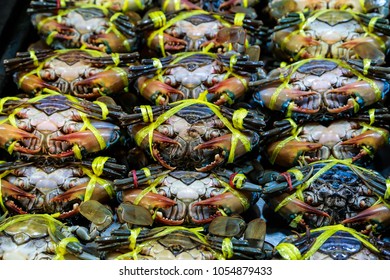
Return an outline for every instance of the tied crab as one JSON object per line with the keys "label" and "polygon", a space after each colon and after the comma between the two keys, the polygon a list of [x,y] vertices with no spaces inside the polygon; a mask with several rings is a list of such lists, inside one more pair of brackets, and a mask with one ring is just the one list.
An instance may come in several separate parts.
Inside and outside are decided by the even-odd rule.
{"label": "tied crab", "polygon": [[[369,66],[368,68],[363,66],[363,62],[355,61],[344,62],[344,61],[332,59],[306,59],[287,66],[277,68],[270,72],[266,79],[255,82],[258,86],[253,101],[258,104],[271,110],[280,111],[282,114],[295,120],[327,121],[339,118],[350,117],[363,109],[372,107],[379,103],[384,103],[389,89],[389,70],[386,71],[386,67]],[[381,75],[378,71],[384,71]],[[367,71],[366,75],[362,74]]]}
{"label": "tied crab", "polygon": [[339,225],[334,225],[307,231],[306,234],[299,234],[288,236],[280,243],[275,248],[275,259],[300,260],[370,260],[389,259],[389,243],[377,237],[364,235],[350,228]]}
{"label": "tied crab", "polygon": [[150,153],[154,160],[166,168],[172,170],[176,168],[188,170],[196,170],[202,172],[206,172],[225,163],[232,163],[235,159],[248,153],[256,147],[259,141],[259,132],[265,126],[264,116],[256,111],[243,109],[235,110],[223,107],[218,107],[210,103],[199,100],[184,100],[165,106],[143,106],[135,108],[135,114],[131,114],[122,120],[124,124],[128,124],[129,135],[132,135],[138,147],[145,151]]}
{"label": "tied crab", "polygon": [[46,44],[55,49],[84,48],[110,53],[121,52],[132,52],[137,46],[137,37],[134,29],[135,23],[141,18],[135,14],[130,17],[121,13],[112,11],[101,6],[97,6],[87,5],[89,6],[59,10],[58,13],[51,14],[45,13],[32,13],[32,23],[37,29],[40,36],[45,40]]}
{"label": "tied crab", "polygon": [[230,104],[243,98],[249,89],[251,82],[262,79],[265,75],[261,67],[264,64],[260,61],[251,61],[248,56],[223,55],[219,55],[207,52],[195,52],[193,53],[181,53],[161,59],[145,59],[142,61],[143,65],[138,66],[130,66],[129,71],[129,75],[130,79],[136,79],[136,86],[141,96],[153,103],[157,105],[165,105],[170,102],[185,99],[195,99],[204,96],[210,101],[217,105]]}
{"label": "tied crab", "polygon": [[157,52],[163,56],[169,55],[180,52],[188,52],[205,50],[209,50],[215,53],[233,52],[243,54],[251,52],[253,57],[258,57],[260,52],[259,47],[254,45],[258,44],[267,33],[261,21],[247,18],[245,13],[229,14],[224,14],[220,15],[201,10],[195,10],[191,11],[184,11],[165,14],[163,11],[154,11],[148,14],[149,18],[142,21],[137,25],[137,29],[146,34],[146,45],[152,50]]}
{"label": "tied crab", "polygon": [[262,134],[263,139],[269,139],[266,151],[271,163],[286,167],[297,166],[299,162],[308,163],[320,160],[325,160],[332,157],[338,159],[351,159],[356,163],[366,164],[368,159],[373,156],[379,149],[389,143],[389,131],[383,128],[375,127],[362,122],[343,120],[334,121],[326,125],[311,122],[298,126],[290,119],[276,122],[274,124],[275,128]]}
{"label": "tied crab", "polygon": [[276,19],[279,19],[286,16],[291,13],[298,12],[306,10],[314,11],[315,10],[343,10],[347,9],[359,13],[368,14],[377,16],[386,17],[389,13],[389,1],[387,0],[384,1],[380,0],[362,0],[364,1],[356,0],[271,0],[268,4],[268,8],[270,15]]}
{"label": "tied crab", "polygon": [[247,181],[243,174],[234,173],[223,169],[210,173],[187,171],[161,171],[162,166],[150,166],[150,168],[129,172],[129,178],[114,180],[115,189],[118,193],[118,200],[122,202],[118,210],[121,214],[122,219],[129,223],[144,226],[151,226],[154,221],[160,224],[172,226],[187,225],[201,225],[210,223],[217,217],[224,215],[232,216],[242,214],[259,200],[260,187]]}
{"label": "tied crab", "polygon": [[354,228],[358,228],[369,231],[380,232],[389,227],[389,209],[386,202],[388,194],[386,194],[386,179],[374,170],[368,169],[352,164],[347,160],[332,160],[314,162],[302,167],[294,167],[282,173],[274,174],[268,174],[262,178],[263,192],[266,201],[270,203],[271,207],[289,222],[292,227],[296,227],[304,225],[314,228],[342,223]]}
{"label": "tied crab", "polygon": [[292,13],[280,20],[278,25],[272,31],[273,33],[272,38],[274,51],[278,56],[291,61],[316,57],[322,57],[352,59],[367,59],[371,60],[372,64],[384,64],[386,55],[390,42],[389,38],[390,32],[388,20],[384,18],[371,16],[366,14],[362,14],[347,10],[319,10],[314,12]]}
{"label": "tied crab", "polygon": [[99,101],[91,102],[81,99],[56,93],[44,94],[31,99],[22,99],[15,97],[6,97],[1,100],[3,105],[0,120],[0,130],[2,131],[0,139],[0,146],[11,154],[15,155],[22,159],[38,158],[69,159],[76,158],[80,159],[87,154],[101,151],[115,144],[120,136],[119,127],[112,123],[122,112],[119,106],[106,104]]}
{"label": "tied crab", "polygon": [[63,259],[94,260],[99,258],[86,252],[85,248],[71,232],[69,228],[49,215],[45,214],[37,214],[31,215],[27,214],[8,218],[0,223],[0,260],[50,260],[55,259],[59,260]]}
{"label": "tied crab", "polygon": [[128,90],[128,80],[127,67],[135,62],[138,57],[137,53],[110,55],[98,51],[86,50],[71,50],[44,51],[26,52],[18,53],[16,58],[5,60],[4,63],[7,73],[14,73],[14,79],[19,88],[29,94],[39,94],[48,89],[86,99],[95,99],[101,96],[118,94]]}
{"label": "tied crab", "polygon": [[240,219],[228,217],[220,217],[212,222],[207,234],[203,227],[189,228],[178,226],[130,229],[124,228],[112,232],[111,236],[97,238],[96,241],[102,259],[178,260],[182,260],[245,259],[270,259],[272,256],[272,246],[264,241],[266,229],[265,220],[257,219],[247,223]]}
{"label": "tied crab", "polygon": [[[91,199],[100,201],[104,203],[109,201],[113,198],[115,193],[113,189],[112,179],[121,177],[124,173],[125,167],[117,164],[107,158],[98,157],[94,161],[70,162],[63,164],[54,163],[50,164],[14,162],[4,162],[0,166],[2,172],[1,178],[3,197],[1,201],[5,211],[9,210],[10,212],[18,214],[40,214],[38,213],[56,214],[60,219],[69,218],[79,213],[79,206],[82,201]],[[98,165],[102,168],[100,171]]]}

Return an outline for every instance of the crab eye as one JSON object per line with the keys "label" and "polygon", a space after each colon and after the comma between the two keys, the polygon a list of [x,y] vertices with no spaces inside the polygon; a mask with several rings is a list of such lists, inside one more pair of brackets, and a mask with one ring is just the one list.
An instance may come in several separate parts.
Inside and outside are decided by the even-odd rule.
{"label": "crab eye", "polygon": [[177,82],[174,76],[172,75],[168,75],[170,76],[165,76],[164,79],[164,83],[171,86],[177,86]]}
{"label": "crab eye", "polygon": [[209,76],[205,82],[205,85],[209,87],[213,86],[213,85],[217,84],[222,81],[222,77],[220,75],[214,74],[213,74],[209,75]]}
{"label": "crab eye", "polygon": [[95,30],[95,33],[98,34],[102,34],[106,33],[106,29],[107,30],[105,26],[103,26],[99,25]]}
{"label": "crab eye", "polygon": [[57,78],[55,71],[52,69],[44,69],[39,72],[41,78],[45,79],[46,80],[56,80]]}
{"label": "crab eye", "polygon": [[175,133],[173,127],[170,125],[160,125],[157,129],[157,131],[169,137],[174,137],[175,135]]}
{"label": "crab eye", "polygon": [[209,29],[209,31],[205,33],[205,37],[209,40],[211,40],[215,38],[216,38],[216,37],[218,33],[218,31],[216,30],[211,29],[210,31]]}
{"label": "crab eye", "polygon": [[208,130],[207,130],[204,136],[206,140],[209,140],[222,136],[222,134],[221,130],[217,129],[210,129]]}

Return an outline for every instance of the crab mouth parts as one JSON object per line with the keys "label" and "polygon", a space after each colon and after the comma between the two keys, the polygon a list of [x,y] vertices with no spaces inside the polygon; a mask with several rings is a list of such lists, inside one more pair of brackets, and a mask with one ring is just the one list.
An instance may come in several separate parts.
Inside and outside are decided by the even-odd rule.
{"label": "crab mouth parts", "polygon": [[325,95],[324,101],[326,105],[328,111],[332,113],[339,113],[350,109],[353,108],[353,101],[350,97],[350,95],[345,94],[328,92]]}
{"label": "crab mouth parts", "polygon": [[103,51],[107,47],[104,43],[99,40],[98,35],[90,34],[84,34],[81,38],[81,45],[85,45],[89,48]]}
{"label": "crab mouth parts", "polygon": [[330,156],[330,151],[328,147],[324,146],[321,147],[321,148],[314,150],[305,152],[304,155],[304,157],[305,161],[309,163],[328,159]]}
{"label": "crab mouth parts", "polygon": [[344,145],[338,144],[333,147],[333,156],[338,159],[346,159],[353,158],[357,156],[361,153],[362,148],[358,145]]}
{"label": "crab mouth parts", "polygon": [[60,201],[53,199],[48,202],[53,205],[52,209],[56,209],[60,214],[58,218],[62,219],[71,217],[79,213],[79,209],[80,201],[76,199],[74,200],[62,200]]}
{"label": "crab mouth parts", "polygon": [[[157,148],[156,145],[153,145],[152,150],[154,158],[164,167],[170,170],[176,169],[176,166],[171,165],[173,163],[188,168],[195,168],[196,171],[201,172],[205,172],[211,170],[225,162],[225,152],[221,149],[217,147],[207,148],[197,150],[196,148],[189,152],[181,152],[177,150],[172,150],[165,147],[162,150],[161,147]],[[167,151],[171,151],[168,153],[164,153],[164,155],[160,154],[160,150]],[[175,160],[174,158],[166,159],[170,155],[175,155]],[[208,164],[201,164],[205,162],[204,158],[205,159],[209,159]],[[171,163],[168,163],[169,160]]]}
{"label": "crab mouth parts", "polygon": [[75,96],[85,98],[93,98],[101,96],[100,92],[102,91],[101,88],[95,86],[75,85],[79,80],[71,83],[71,91]]}
{"label": "crab mouth parts", "polygon": [[42,140],[38,139],[31,138],[27,138],[21,140],[16,143],[14,147],[14,151],[19,152],[24,154],[28,154],[35,155],[39,153],[43,154],[47,154],[54,157],[64,157],[69,156],[74,154],[73,149],[72,151],[73,146],[70,142],[66,141],[58,141],[50,140],[50,144],[48,148],[42,145]]}
{"label": "crab mouth parts", "polygon": [[293,104],[294,111],[296,111],[306,113],[316,113],[320,110],[321,104],[321,96],[318,94],[307,94],[309,95],[304,95],[297,97],[294,98],[292,102]]}

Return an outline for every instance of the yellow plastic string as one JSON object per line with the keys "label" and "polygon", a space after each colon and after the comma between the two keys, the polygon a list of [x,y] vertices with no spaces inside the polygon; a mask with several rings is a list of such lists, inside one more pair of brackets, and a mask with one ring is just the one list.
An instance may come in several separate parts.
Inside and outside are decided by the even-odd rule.
{"label": "yellow plastic string", "polygon": [[162,5],[162,9],[165,13],[167,11],[168,5],[171,3],[169,2],[173,2],[174,6],[174,11],[180,11],[181,9],[181,0],[164,0]]}
{"label": "yellow plastic string", "polygon": [[159,11],[153,11],[155,12],[150,12],[148,15],[150,19],[151,19],[153,23],[155,28],[160,28],[164,26],[165,26],[166,22],[166,17],[164,13],[165,12]]}
{"label": "yellow plastic string", "polygon": [[365,0],[359,0],[360,5],[362,10],[362,12],[364,15],[367,11],[365,5]]}
{"label": "yellow plastic string", "polygon": [[245,175],[241,173],[238,173],[233,177],[232,182],[235,187],[235,188],[239,189],[242,188],[243,183],[245,182],[247,178],[246,177]]}
{"label": "yellow plastic string", "polygon": [[368,111],[369,115],[370,121],[369,125],[373,125],[375,121],[375,109],[371,109]]}
{"label": "yellow plastic string", "polygon": [[[361,121],[360,126],[363,126],[362,133],[368,130],[369,130],[373,131],[379,134],[384,138],[385,142],[388,142],[389,138],[389,134],[387,130],[381,128],[375,127],[372,126],[362,122]],[[364,146],[363,147],[364,149]]]}
{"label": "yellow plastic string", "polygon": [[340,224],[338,225],[326,226],[312,230],[312,232],[325,231],[319,235],[316,239],[316,240],[309,250],[302,256],[302,259],[308,259],[325,243],[327,239],[339,231],[343,231],[348,233],[350,234],[361,242],[366,247],[372,251],[378,253],[380,252],[375,246],[368,241],[368,237],[363,234],[362,234],[351,228],[346,227]]}
{"label": "yellow plastic string", "polygon": [[130,232],[129,239],[128,237],[129,243],[129,248],[132,252],[136,247],[136,241],[139,234],[141,230],[141,228],[137,228],[135,229],[131,229]]}
{"label": "yellow plastic string", "polygon": [[34,66],[37,67],[39,63],[39,62],[36,55],[34,50],[31,50],[29,51],[30,57],[33,61]]}
{"label": "yellow plastic string", "polygon": [[64,260],[64,256],[67,254],[67,250],[66,248],[67,244],[73,242],[80,243],[79,240],[75,237],[67,237],[63,239],[62,239],[58,245],[56,247],[55,252],[56,250],[56,255],[54,258],[54,260]]}
{"label": "yellow plastic string", "polygon": [[384,199],[388,199],[390,196],[390,179],[388,179],[390,178],[386,179],[386,191],[384,197]]}
{"label": "yellow plastic string", "polygon": [[120,62],[119,54],[117,53],[112,53],[111,55],[113,63],[114,61],[115,66],[118,66]]}
{"label": "yellow plastic string", "polygon": [[244,109],[245,108],[241,108],[239,109],[234,111],[232,119],[233,125],[236,129],[242,130],[244,129],[243,125],[243,121],[247,115],[248,114],[248,110]]}
{"label": "yellow plastic string", "polygon": [[248,7],[248,0],[242,0],[242,5],[244,8]]}
{"label": "yellow plastic string", "polygon": [[72,150],[74,154],[75,158],[81,160],[82,158],[82,154],[80,149],[78,145],[73,145]]}
{"label": "yellow plastic string", "polygon": [[233,245],[231,241],[231,238],[227,237],[223,239],[222,246],[222,253],[225,259],[229,259],[233,257],[234,254],[233,249]]}
{"label": "yellow plastic string", "polygon": [[[85,190],[84,201],[86,201],[90,200],[93,194],[93,192],[97,184],[101,185],[105,190],[111,199],[112,197],[113,199],[114,193],[113,186],[106,180],[99,177],[88,169],[84,167],[82,167],[83,173],[87,175],[90,179]],[[95,169],[96,169],[100,168],[96,166],[101,165],[101,163],[105,161],[105,158],[102,157],[96,161],[95,164]],[[100,169],[96,171],[100,172]]]}
{"label": "yellow plastic string", "polygon": [[243,26],[243,22],[245,17],[245,13],[236,13],[234,19],[234,25],[239,26]]}
{"label": "yellow plastic string", "polygon": [[250,203],[247,197],[238,191],[233,188],[227,183],[217,177],[216,177],[220,184],[225,188],[224,192],[231,192],[235,197],[239,199],[242,206],[243,206],[244,210],[246,210],[250,207]]}
{"label": "yellow plastic string", "polygon": [[7,101],[17,101],[21,100],[20,98],[16,97],[9,96],[7,97],[1,98],[0,101],[0,114],[5,114],[3,113],[4,105]]}
{"label": "yellow plastic string", "polygon": [[109,158],[110,157],[104,157],[100,156],[100,157],[95,158],[92,163],[92,169],[95,175],[99,177],[100,177],[103,172],[105,163],[106,163]]}
{"label": "yellow plastic string", "polygon": [[291,136],[279,142],[276,146],[272,152],[271,156],[269,160],[272,163],[270,164],[274,164],[278,155],[283,147],[289,142],[293,140],[298,140],[298,136],[301,132],[303,128],[301,127],[300,126],[297,130],[296,128],[296,124],[295,127]]}
{"label": "yellow plastic string", "polygon": [[143,119],[143,121],[147,123],[148,122],[153,122],[153,114],[152,107],[149,105],[141,105],[140,108]]}
{"label": "yellow plastic string", "polygon": [[222,122],[233,134],[231,144],[228,162],[229,163],[233,162],[234,158],[234,154],[238,139],[242,143],[247,151],[251,151],[251,146],[250,142],[246,137],[246,136],[232,126],[232,125],[221,113],[219,107],[214,104],[202,100],[196,99],[188,99],[171,103],[174,107],[170,109],[158,117],[154,122],[138,131],[135,136],[135,140],[138,147],[148,134],[149,138],[149,144],[150,150],[152,153],[153,137],[153,131],[164,122],[176,113],[182,109],[189,106],[196,104],[201,104],[205,105],[211,109],[214,113]]}
{"label": "yellow plastic string", "polygon": [[100,101],[93,101],[93,103],[97,105],[101,108],[102,112],[102,120],[106,120],[107,118],[107,114],[108,116],[109,112],[108,108],[106,104]]}
{"label": "yellow plastic string", "polygon": [[281,242],[283,243],[279,243],[275,248],[282,257],[283,259],[288,260],[300,260],[302,257],[300,252],[298,248],[294,245],[290,243],[285,243]]}
{"label": "yellow plastic string", "polygon": [[166,176],[165,174],[163,175],[158,177],[146,188],[141,191],[135,199],[133,204],[136,205],[138,205],[141,200],[142,200],[144,196],[150,192],[157,193],[156,189],[156,185],[157,186],[162,183],[163,179],[164,180]]}
{"label": "yellow plastic string", "polygon": [[[141,10],[141,11],[145,9],[145,6],[143,1],[139,0],[134,0],[135,3],[139,10]],[[127,6],[129,1],[130,3],[130,0],[126,0],[123,2],[125,2],[124,4],[123,11],[127,11]],[[126,8],[125,6],[126,3]]]}
{"label": "yellow plastic string", "polygon": [[371,59],[363,59],[363,66],[364,64],[363,69],[363,73],[365,76],[366,74],[367,76],[368,70],[370,67],[371,63]]}
{"label": "yellow plastic string", "polygon": [[181,226],[166,226],[160,228],[164,229],[153,236],[156,238],[164,236],[165,236],[176,231],[186,231],[194,234],[203,244],[208,245],[208,243],[205,237],[201,232],[205,231],[204,230],[203,227],[189,228],[188,228]]}
{"label": "yellow plastic string", "polygon": [[81,131],[85,130],[87,128],[92,132],[99,144],[101,150],[103,150],[106,148],[106,144],[104,139],[100,133],[90,122],[85,113],[79,112],[80,116],[83,121],[83,127],[79,130]]}

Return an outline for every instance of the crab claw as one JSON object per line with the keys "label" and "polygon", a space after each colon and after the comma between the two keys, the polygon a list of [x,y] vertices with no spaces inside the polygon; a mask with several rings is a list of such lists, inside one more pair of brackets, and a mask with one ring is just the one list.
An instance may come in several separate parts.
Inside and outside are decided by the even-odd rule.
{"label": "crab claw", "polygon": [[[197,10],[201,9],[200,7],[192,3],[191,1],[187,0],[180,0],[180,6],[179,10],[182,10],[182,9],[189,10]],[[173,12],[178,11],[178,9],[176,7],[176,1],[171,1],[167,0],[169,1],[165,1],[164,6],[164,11],[167,12]]]}
{"label": "crab claw", "polygon": [[[314,151],[321,149],[323,145],[319,143],[311,143],[309,142],[292,140],[284,143],[282,147],[277,154],[274,163],[278,164],[278,165],[286,167],[290,167],[297,164],[298,160],[300,156],[305,156],[305,152]],[[271,158],[274,152],[282,143],[282,141],[277,141],[268,146],[267,151],[269,157]],[[311,160],[316,160],[315,158]]]}
{"label": "crab claw", "polygon": [[[316,208],[311,206],[304,202],[296,198],[290,198],[286,204],[281,207],[278,211],[280,215],[288,220],[295,217],[298,214],[302,214],[309,213],[330,218],[329,214]],[[276,196],[270,199],[271,203],[275,208],[279,206],[282,201],[288,197],[288,194],[281,194],[283,195]]]}
{"label": "crab claw", "polygon": [[56,87],[46,82],[37,76],[35,75],[30,75],[27,74],[23,75],[18,75],[17,80],[22,82],[18,84],[20,89],[21,89],[25,92],[31,94],[35,94],[40,92],[44,89],[46,88],[59,92],[60,90]]}
{"label": "crab claw", "polygon": [[[224,162],[225,158],[229,157],[231,150],[231,146],[232,142],[233,134],[227,134],[222,136],[214,138],[204,143],[198,145],[194,147],[194,150],[205,149],[220,149],[219,153],[215,155],[215,160],[210,164],[201,168],[196,168],[197,171],[202,172],[208,171],[221,164]],[[248,152],[244,145],[241,141],[237,141],[237,144],[234,151],[234,158],[240,157]],[[251,145],[253,140],[251,136],[245,135]],[[252,149],[252,147],[249,148]]]}
{"label": "crab claw", "polygon": [[246,200],[246,202],[244,206],[243,203],[240,198],[239,198],[234,194],[230,192],[226,192],[221,194],[220,194],[210,198],[193,203],[192,208],[199,206],[205,206],[221,208],[223,211],[229,215],[234,214],[240,214],[247,210],[250,203],[249,199],[242,193],[241,198]]}
{"label": "crab claw", "polygon": [[[167,51],[175,51],[173,52],[181,51],[185,49],[187,45],[187,43],[185,40],[179,39],[170,35],[166,33],[163,34],[163,39],[164,49]],[[160,44],[160,37],[161,36],[157,35],[152,39],[150,47],[159,48]]]}
{"label": "crab claw", "polygon": [[184,98],[184,94],[183,92],[172,87],[160,81],[155,80],[144,77],[140,77],[137,82],[140,93],[143,97],[157,105],[165,105],[169,102],[169,98],[171,94],[176,94],[180,95]]}
{"label": "crab claw", "polygon": [[300,57],[303,58],[309,58],[313,56],[307,52],[303,50],[307,47],[313,46],[317,46],[321,44],[320,42],[315,40],[311,37],[300,34],[296,34],[288,37],[290,38],[285,43],[286,34],[287,36],[291,34],[289,34],[282,30],[281,31],[275,32],[274,35],[274,40],[277,42],[285,42],[282,48],[292,53],[299,53]]}
{"label": "crab claw", "polygon": [[90,35],[91,34],[86,34],[81,37],[81,44],[87,46],[87,48],[97,50],[108,53],[118,52],[119,53],[124,53],[129,51],[126,46],[125,41],[127,40],[130,46],[131,44],[131,39],[127,39],[117,35],[113,32],[106,33],[102,33]]}
{"label": "crab claw", "polygon": [[350,40],[344,43],[339,46],[341,48],[345,48],[349,50],[351,49],[362,59],[370,59],[372,64],[377,64],[379,65],[384,63],[385,61],[385,54],[382,52],[380,47],[375,39],[371,37],[361,37]]}
{"label": "crab claw", "polygon": [[[104,141],[104,143],[100,143],[96,136],[92,131],[88,130],[76,132],[51,138],[50,140],[55,141],[65,141],[69,143],[78,145],[82,150],[83,152],[90,153],[97,152],[114,144],[119,140],[119,127],[113,124],[105,122],[95,121],[91,121],[91,123],[95,128],[101,137]],[[50,153],[51,156],[56,157],[65,157],[74,155],[74,151],[71,149],[66,151],[62,151],[59,153]]]}
{"label": "crab claw", "polygon": [[[72,188],[63,193],[56,196],[51,199],[48,203],[63,203],[72,202],[72,209],[69,211],[60,213],[59,219],[62,219],[71,217],[79,213],[80,209],[80,204],[84,199],[88,184],[89,183],[83,183]],[[92,195],[91,195],[90,199],[102,202],[108,201],[110,197],[105,188],[101,184],[96,183],[93,189]]]}
{"label": "crab claw", "polygon": [[370,207],[364,210],[355,216],[344,220],[343,219],[342,224],[355,223],[365,221],[378,225],[379,229],[386,228],[390,225],[390,210],[387,205],[382,204],[378,204]]}
{"label": "crab claw", "polygon": [[[378,130],[382,132],[382,133],[376,131],[370,130],[368,130],[361,134],[348,140],[341,142],[340,144],[345,146],[346,145],[351,145],[355,146],[355,145],[367,147],[371,148],[374,152],[378,150],[381,147],[388,143],[388,136],[388,131],[383,129],[377,128]],[[364,156],[368,154],[368,153],[365,149],[361,149],[359,153],[356,156],[352,157],[353,161],[357,160]],[[387,135],[385,138],[383,135]]]}
{"label": "crab claw", "polygon": [[74,84],[74,95],[78,97],[96,98],[103,95],[109,95],[115,93],[121,92],[127,87],[128,83],[127,73],[120,68],[111,68],[111,69],[98,73],[94,75],[83,80],[79,81]]}
{"label": "crab claw", "polygon": [[142,197],[141,198],[138,205],[139,205],[149,210],[152,210],[156,208],[164,208],[171,207],[176,204],[176,202],[162,195],[149,192],[144,195],[140,196],[142,190],[138,189],[129,189],[131,190],[126,190],[122,191],[122,198],[123,202],[130,202],[134,204],[137,198]]}
{"label": "crab claw", "polygon": [[208,89],[208,93],[214,94],[218,94],[219,98],[214,104],[219,105],[225,104],[226,103],[231,104],[237,99],[243,95],[246,91],[245,85],[243,84],[242,80],[236,77],[232,77],[222,81]]}
{"label": "crab claw", "polygon": [[272,110],[276,110],[280,111],[285,112],[287,108],[293,112],[299,112],[309,114],[313,114],[317,113],[320,109],[321,103],[321,95],[316,92],[306,91],[302,91],[294,89],[284,88],[279,92],[275,102],[273,104],[274,95],[277,90],[278,89],[274,87],[270,87],[259,91],[258,94],[263,105]]}
{"label": "crab claw", "polygon": [[1,185],[2,195],[6,197],[8,196],[16,198],[23,197],[33,199],[35,198],[35,195],[29,193],[22,190],[21,189],[5,180],[2,179],[1,181]]}
{"label": "crab claw", "polygon": [[39,28],[39,32],[49,37],[49,36],[53,38],[54,39],[58,39],[62,41],[68,41],[70,42],[76,39],[78,40],[78,35],[75,29],[72,28],[57,22],[55,19],[49,19],[45,18],[44,23]]}
{"label": "crab claw", "polygon": [[[8,124],[4,124],[6,123],[0,125],[0,146],[4,148],[6,148],[11,142],[16,141],[17,141],[28,138],[33,139],[37,139],[38,137],[32,134],[20,129]],[[20,150],[23,149],[19,146],[15,146],[15,150]]]}
{"label": "crab claw", "polygon": [[[340,113],[347,110],[353,109],[356,103],[362,108],[374,104],[382,98],[382,94],[379,97],[375,90],[371,84],[365,81],[356,81],[356,82],[334,89],[328,91],[324,93],[324,102],[327,106],[327,110],[332,113]],[[377,80],[373,80],[373,81],[379,89],[381,93],[383,93],[385,89],[385,83]]]}

